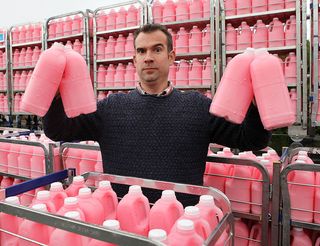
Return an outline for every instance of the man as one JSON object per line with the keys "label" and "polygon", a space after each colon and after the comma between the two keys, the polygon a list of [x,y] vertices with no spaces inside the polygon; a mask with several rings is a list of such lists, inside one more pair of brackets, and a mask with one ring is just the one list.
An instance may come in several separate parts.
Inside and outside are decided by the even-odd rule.
{"label": "man", "polygon": [[[174,88],[168,80],[169,67],[175,61],[175,53],[172,46],[172,38],[164,26],[156,24],[147,24],[135,32],[134,40],[135,52],[133,59],[139,78],[139,83],[136,89],[126,94],[113,94],[98,103],[97,112],[70,119],[67,118],[64,112],[61,99],[55,99],[44,119],[44,129],[47,136],[54,140],[72,141],[77,140],[94,140],[99,142],[102,154],[104,172],[113,174],[184,183],[202,185],[206,157],[209,143],[211,142],[243,150],[255,150],[263,148],[268,144],[269,134],[263,127],[257,109],[252,105],[243,124],[239,125],[233,124],[209,114],[210,100],[196,91],[182,92]],[[186,205],[195,205],[196,201],[185,196],[177,196]],[[146,195],[153,201],[161,196],[148,191]],[[128,190],[116,187],[117,196],[123,196]]]}

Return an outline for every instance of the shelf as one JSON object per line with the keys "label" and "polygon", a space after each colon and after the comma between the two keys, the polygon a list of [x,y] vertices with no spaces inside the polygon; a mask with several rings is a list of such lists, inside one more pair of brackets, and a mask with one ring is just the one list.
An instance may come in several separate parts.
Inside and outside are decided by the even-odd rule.
{"label": "shelf", "polygon": [[225,17],[225,20],[229,23],[237,24],[240,25],[242,21],[246,21],[250,23],[255,23],[258,19],[262,20],[268,24],[268,20],[270,23],[274,17],[278,17],[279,19],[283,21],[287,19],[291,15],[296,13],[296,9],[294,8],[290,8],[288,9],[283,9],[270,11],[254,13],[238,15],[228,16]]}
{"label": "shelf", "polygon": [[4,45],[0,45],[0,49],[3,49],[7,47]]}
{"label": "shelf", "polygon": [[112,91],[127,90],[132,90],[136,88],[137,87],[105,87],[101,88],[97,88],[97,91]]}
{"label": "shelf", "polygon": [[291,221],[291,226],[296,227],[305,228],[307,229],[320,231],[320,226],[319,224],[304,222],[295,221]]}
{"label": "shelf", "polygon": [[256,215],[248,213],[245,213],[233,211],[232,212],[235,217],[248,219],[257,221],[261,221],[261,215]]}
{"label": "shelf", "polygon": [[9,91],[5,90],[0,90],[0,93],[7,93]]}
{"label": "shelf", "polygon": [[128,27],[124,28],[116,29],[109,30],[96,32],[96,35],[99,36],[114,34],[121,34],[125,33],[132,32],[139,28],[141,26],[131,26],[133,27]]}
{"label": "shelf", "polygon": [[203,59],[211,56],[211,52],[195,52],[191,53],[187,52],[189,53],[178,53],[176,56],[176,60],[177,58],[180,59],[187,59],[198,58]]}
{"label": "shelf", "polygon": [[287,84],[287,87],[292,88],[298,87],[297,86],[297,84]]}
{"label": "shelf", "polygon": [[31,113],[21,112],[12,112],[12,115],[19,116],[19,115],[24,116],[35,115]]}
{"label": "shelf", "polygon": [[74,39],[78,38],[83,37],[84,33],[77,33],[79,34],[74,34],[66,36],[62,36],[53,38],[47,39],[47,42],[51,42],[60,41]]}
{"label": "shelf", "polygon": [[39,41],[35,41],[23,43],[13,44],[10,46],[13,48],[20,47],[31,46],[42,45],[42,41],[40,39]]}
{"label": "shelf", "polygon": [[100,60],[96,60],[97,63],[113,63],[128,62],[133,62],[133,58],[131,57],[118,57],[120,58],[104,59]]}
{"label": "shelf", "polygon": [[[287,53],[289,51],[291,51],[296,50],[296,46],[284,46],[280,47],[270,47],[266,49],[270,52],[285,53]],[[239,54],[244,52],[244,50],[233,50],[231,51],[226,51],[226,55],[234,55]]]}
{"label": "shelf", "polygon": [[6,68],[0,68],[0,71],[6,71]]}
{"label": "shelf", "polygon": [[28,70],[33,69],[36,67],[34,66],[22,66],[20,67],[13,67],[12,70]]}
{"label": "shelf", "polygon": [[183,27],[191,28],[196,25],[201,26],[203,26],[210,23],[210,19],[208,18],[203,18],[199,19],[195,19],[179,21],[171,22],[162,22],[161,24],[167,27],[171,28],[175,28],[175,27],[179,28],[182,24]]}
{"label": "shelf", "polygon": [[8,112],[0,112],[1,115],[10,115],[10,113]]}
{"label": "shelf", "polygon": [[26,178],[28,177],[13,174],[9,174],[4,172],[0,172],[1,177],[2,176],[5,176],[17,179],[28,180],[31,178]]}
{"label": "shelf", "polygon": [[25,89],[15,89],[14,88],[13,93],[18,93],[25,92]]}

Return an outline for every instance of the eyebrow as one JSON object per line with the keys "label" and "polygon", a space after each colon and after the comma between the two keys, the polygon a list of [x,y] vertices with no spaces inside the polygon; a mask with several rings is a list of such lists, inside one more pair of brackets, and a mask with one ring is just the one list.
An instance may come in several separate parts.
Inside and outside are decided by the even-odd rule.
{"label": "eyebrow", "polygon": [[[150,48],[154,48],[158,46],[164,47],[165,46],[161,43],[159,43],[154,45]],[[136,50],[141,49],[145,49],[147,48],[141,47],[137,47]]]}

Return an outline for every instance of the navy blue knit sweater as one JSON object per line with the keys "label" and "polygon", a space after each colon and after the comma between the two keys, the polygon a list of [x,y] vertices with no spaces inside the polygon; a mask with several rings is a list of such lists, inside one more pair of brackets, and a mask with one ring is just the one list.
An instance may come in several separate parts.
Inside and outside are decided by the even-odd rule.
{"label": "navy blue knit sweater", "polygon": [[[64,112],[61,100],[55,100],[43,120],[45,134],[50,138],[57,141],[94,140],[99,142],[102,154],[104,172],[114,174],[185,183],[202,185],[203,176],[208,148],[210,142],[244,150],[254,150],[263,148],[268,144],[269,134],[263,127],[257,109],[251,106],[244,122],[240,125],[230,123],[221,118],[209,115],[210,100],[196,91],[184,92],[174,89],[172,93],[165,97],[157,97],[150,95],[141,95],[136,89],[127,94],[113,94],[98,103],[98,108],[95,113],[84,115],[71,119],[67,118]],[[126,191],[118,190],[118,195],[123,195]]]}

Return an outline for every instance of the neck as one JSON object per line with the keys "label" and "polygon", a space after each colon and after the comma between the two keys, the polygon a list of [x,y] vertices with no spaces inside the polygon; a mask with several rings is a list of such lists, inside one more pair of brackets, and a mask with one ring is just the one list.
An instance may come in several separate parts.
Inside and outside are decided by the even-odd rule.
{"label": "neck", "polygon": [[151,82],[152,83],[149,83],[141,82],[140,85],[144,91],[148,93],[149,94],[158,94],[165,90],[168,86],[168,81],[166,81],[160,84]]}

